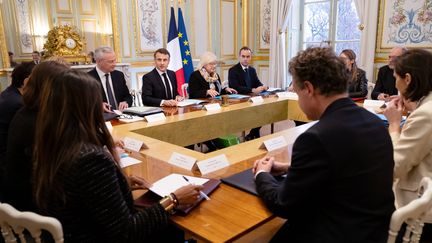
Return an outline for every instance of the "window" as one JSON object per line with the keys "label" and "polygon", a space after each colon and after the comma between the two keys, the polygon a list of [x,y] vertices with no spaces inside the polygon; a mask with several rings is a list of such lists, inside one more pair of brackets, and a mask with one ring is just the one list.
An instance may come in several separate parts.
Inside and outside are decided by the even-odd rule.
{"label": "window", "polygon": [[321,45],[324,43],[333,46],[335,49],[336,53],[340,53],[343,49],[352,49],[359,54],[361,31],[357,28],[360,22],[356,10],[354,0],[304,0],[303,9],[303,16],[302,40],[303,48],[314,45]]}
{"label": "window", "polygon": [[[359,59],[360,49],[360,42],[361,32],[358,28],[360,21],[357,14],[354,0],[292,0],[290,11],[290,17],[289,34],[287,39],[288,43],[288,60],[295,56],[300,49],[305,49],[311,46],[318,46],[329,45],[333,47],[338,55],[344,49],[352,49],[357,55],[357,59]],[[291,77],[289,77],[289,84],[291,81]]]}

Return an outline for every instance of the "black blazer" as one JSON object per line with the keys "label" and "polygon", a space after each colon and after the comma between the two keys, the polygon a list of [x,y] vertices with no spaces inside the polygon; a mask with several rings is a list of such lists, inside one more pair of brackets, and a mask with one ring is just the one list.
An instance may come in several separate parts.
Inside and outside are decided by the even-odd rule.
{"label": "black blazer", "polygon": [[247,87],[245,79],[245,73],[240,63],[238,63],[229,69],[228,79],[229,83],[229,87],[235,89],[238,93],[243,94],[247,94],[251,93],[253,88],[256,88],[263,85],[260,81],[254,68],[250,66],[248,68],[251,81],[252,88],[249,88]]}
{"label": "black blazer", "polygon": [[367,87],[368,80],[367,80],[365,71],[361,69],[358,69],[356,80],[352,81],[354,82],[349,82],[348,85],[349,96],[352,98],[355,98],[366,97],[368,92]]}
{"label": "black blazer", "polygon": [[395,79],[393,75],[393,70],[388,67],[390,66],[386,65],[382,67],[381,67],[378,72],[378,77],[375,86],[371,95],[372,100],[373,99],[377,99],[378,95],[381,93],[383,93],[391,95],[396,95],[398,94],[398,90],[396,88],[395,83]]}
{"label": "black blazer", "polygon": [[[117,70],[114,70],[114,71],[110,73],[112,81],[113,91],[117,102],[119,103],[125,101],[127,102],[130,107],[132,104],[132,97],[126,84],[126,81],[123,73]],[[102,84],[99,76],[97,72],[96,68],[95,68],[88,72],[88,74],[89,74]],[[101,87],[101,91],[102,97],[104,102],[108,102],[106,96],[106,95],[102,85]]]}
{"label": "black blazer", "polygon": [[278,216],[288,219],[282,230],[277,233],[275,239],[282,239],[286,242],[387,242],[390,217],[394,210],[394,198],[392,190],[394,162],[392,144],[389,134],[381,120],[373,114],[358,106],[348,98],[342,98],[332,103],[326,110],[318,122],[298,137],[293,146],[291,166],[284,181],[281,185],[268,173],[259,173],[256,179],[257,190],[263,200],[270,210]]}
{"label": "black blazer", "polygon": [[[142,78],[142,100],[144,105],[149,106],[160,106],[161,100],[168,100],[168,97],[166,97],[165,87],[163,81],[155,67],[152,71],[146,74]],[[167,74],[169,78],[173,90],[174,98],[178,95],[177,86],[177,81],[176,77],[175,72],[171,71],[172,70],[167,70]]]}
{"label": "black blazer", "polygon": [[[204,98],[208,97],[207,92],[210,88],[210,83],[206,81],[199,71],[198,69],[191,74],[188,84],[189,96],[191,98]],[[221,80],[220,82],[220,78],[218,75],[218,79],[215,83],[215,90],[219,92],[219,94],[226,94],[226,93],[225,89],[222,89]]]}

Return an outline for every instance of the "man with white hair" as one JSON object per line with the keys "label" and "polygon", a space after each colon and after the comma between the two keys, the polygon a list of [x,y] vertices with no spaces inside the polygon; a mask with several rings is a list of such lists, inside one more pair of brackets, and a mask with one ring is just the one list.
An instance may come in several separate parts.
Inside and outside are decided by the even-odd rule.
{"label": "man with white hair", "polygon": [[132,97],[126,84],[126,82],[123,72],[115,70],[116,64],[116,56],[112,48],[107,46],[96,48],[95,52],[94,57],[96,61],[96,67],[90,71],[88,73],[101,83],[101,90],[103,99],[104,111],[109,112],[113,110],[118,110],[122,111],[132,105]]}
{"label": "man with white hair", "polygon": [[394,47],[389,54],[388,59],[388,64],[380,68],[378,74],[378,78],[374,88],[371,95],[372,99],[387,100],[390,96],[399,94],[396,88],[395,83],[395,79],[393,75],[394,64],[397,57],[404,53],[407,49],[403,47]]}

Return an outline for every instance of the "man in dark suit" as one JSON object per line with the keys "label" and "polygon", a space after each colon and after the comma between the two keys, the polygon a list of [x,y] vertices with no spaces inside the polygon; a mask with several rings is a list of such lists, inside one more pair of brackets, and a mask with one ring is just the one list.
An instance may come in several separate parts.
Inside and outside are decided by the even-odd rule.
{"label": "man in dark suit", "polygon": [[[349,77],[343,63],[330,48],[314,47],[301,52],[289,62],[289,71],[293,75],[294,89],[299,98],[299,106],[309,119],[319,121],[298,137],[294,143],[290,164],[275,161],[273,157],[266,157],[255,162],[253,170],[259,195],[270,210],[278,216],[288,219],[273,238],[273,242],[370,242],[386,242],[391,214],[394,210],[394,198],[392,190],[394,159],[391,140],[388,132],[379,118],[351,101],[347,93],[347,81]],[[287,173],[282,183],[278,183],[273,176],[273,174]]]}
{"label": "man in dark suit", "polygon": [[[255,69],[249,65],[252,57],[252,52],[250,48],[245,46],[240,49],[239,54],[239,63],[230,68],[228,75],[229,87],[232,88],[241,94],[249,94],[251,93],[258,94],[268,89],[268,87],[264,86],[260,81],[258,77]],[[244,139],[249,140],[260,137],[260,127],[251,129],[249,134]]]}
{"label": "man in dark suit", "polygon": [[103,99],[104,111],[106,112],[110,112],[113,110],[118,110],[122,111],[132,105],[132,97],[127,86],[124,74],[120,71],[115,70],[116,64],[116,56],[112,48],[104,46],[106,47],[100,47],[95,50],[96,67],[90,71],[88,73],[101,83],[101,91]]}
{"label": "man in dark suit", "polygon": [[178,95],[177,86],[177,81],[175,72],[167,69],[170,61],[170,54],[166,48],[160,48],[154,52],[154,58],[155,68],[150,72],[143,76],[142,81],[142,100],[144,105],[151,106],[177,106],[177,101],[180,101],[184,98]]}
{"label": "man in dark suit", "polygon": [[393,75],[394,64],[397,57],[403,54],[407,49],[402,47],[394,47],[389,54],[388,64],[380,68],[378,72],[378,77],[373,90],[371,94],[371,98],[377,100],[375,99],[382,100],[387,100],[390,96],[399,94],[395,84],[395,78]]}
{"label": "man in dark suit", "polygon": [[22,95],[23,91],[28,79],[28,77],[31,73],[35,65],[33,62],[25,62],[15,67],[11,75],[12,79],[11,85],[4,90],[4,91],[0,93],[0,182],[3,175],[4,160],[6,152],[9,132],[9,126],[11,121],[15,115],[18,110],[23,106]]}

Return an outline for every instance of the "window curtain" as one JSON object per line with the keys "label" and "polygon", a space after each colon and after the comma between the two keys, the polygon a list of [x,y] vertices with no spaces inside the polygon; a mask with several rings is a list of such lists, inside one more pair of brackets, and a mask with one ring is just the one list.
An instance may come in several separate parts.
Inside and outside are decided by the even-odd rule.
{"label": "window curtain", "polygon": [[360,57],[358,64],[358,66],[365,70],[369,82],[373,82],[374,80],[373,74],[374,64],[375,49],[377,28],[378,8],[379,1],[375,0],[354,0],[358,16],[360,20],[360,24],[359,28],[361,29],[360,52],[362,53],[357,53]]}
{"label": "window curtain", "polygon": [[286,32],[288,27],[289,13],[289,9],[291,5],[292,0],[272,0],[271,11],[272,11],[271,24],[270,53],[269,76],[268,85],[271,87],[280,87],[285,88],[286,84],[287,77],[286,44]]}

